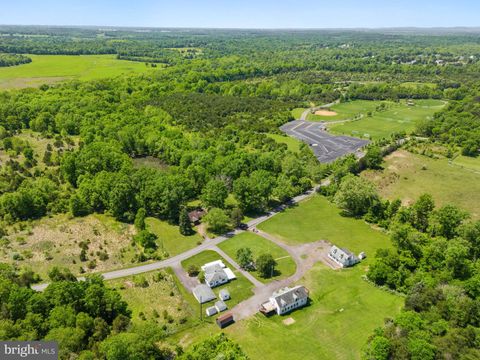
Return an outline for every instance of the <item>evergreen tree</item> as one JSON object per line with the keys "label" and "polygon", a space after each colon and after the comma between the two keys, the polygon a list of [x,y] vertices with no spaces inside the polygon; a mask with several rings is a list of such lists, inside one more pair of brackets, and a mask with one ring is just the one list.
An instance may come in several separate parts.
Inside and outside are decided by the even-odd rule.
{"label": "evergreen tree", "polygon": [[186,208],[182,208],[180,212],[179,219],[179,229],[181,234],[187,236],[193,234],[193,231],[191,223],[189,218],[187,209]]}

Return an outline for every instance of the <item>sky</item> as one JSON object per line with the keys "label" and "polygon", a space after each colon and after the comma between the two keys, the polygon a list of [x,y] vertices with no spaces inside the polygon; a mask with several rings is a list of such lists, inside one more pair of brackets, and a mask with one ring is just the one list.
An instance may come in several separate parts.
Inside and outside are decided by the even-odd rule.
{"label": "sky", "polygon": [[119,0],[0,0],[0,24],[45,25],[93,25],[145,27],[236,28],[357,28],[408,27],[454,27],[461,26],[480,27],[480,1],[476,0],[290,0]]}

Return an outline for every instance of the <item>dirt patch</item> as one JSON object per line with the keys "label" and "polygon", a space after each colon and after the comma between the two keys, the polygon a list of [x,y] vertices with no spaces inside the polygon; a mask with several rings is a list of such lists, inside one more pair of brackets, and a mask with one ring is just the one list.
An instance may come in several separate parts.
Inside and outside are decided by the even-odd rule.
{"label": "dirt patch", "polygon": [[125,281],[124,283],[126,288],[132,288],[134,287],[134,283],[131,281]]}
{"label": "dirt patch", "polygon": [[282,322],[286,325],[288,326],[294,324],[295,322],[296,321],[292,318],[291,317],[284,319]]}
{"label": "dirt patch", "polygon": [[334,111],[325,109],[322,109],[315,111],[315,115],[324,116],[335,116],[338,114]]}

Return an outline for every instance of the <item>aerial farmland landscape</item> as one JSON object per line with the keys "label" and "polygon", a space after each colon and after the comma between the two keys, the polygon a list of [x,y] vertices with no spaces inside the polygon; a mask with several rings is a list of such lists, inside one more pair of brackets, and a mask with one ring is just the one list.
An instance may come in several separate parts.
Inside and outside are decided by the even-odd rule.
{"label": "aerial farmland landscape", "polygon": [[254,1],[122,1],[27,2],[2,4],[0,12],[0,359],[123,360],[471,360],[480,358],[480,40],[479,5],[467,0],[389,3],[377,0],[333,2],[306,0],[295,2]]}

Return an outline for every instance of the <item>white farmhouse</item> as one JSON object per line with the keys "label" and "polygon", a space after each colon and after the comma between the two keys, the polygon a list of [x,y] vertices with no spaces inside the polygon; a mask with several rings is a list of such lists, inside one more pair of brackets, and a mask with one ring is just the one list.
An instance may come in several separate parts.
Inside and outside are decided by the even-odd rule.
{"label": "white farmhouse", "polygon": [[328,255],[328,257],[343,267],[349,267],[354,265],[358,263],[359,261],[358,257],[345,248],[339,248],[336,246],[332,246]]}
{"label": "white farmhouse", "polygon": [[306,305],[308,301],[308,297],[309,291],[303,286],[300,285],[292,288],[284,288],[277,291],[273,293],[268,302],[261,305],[260,311],[266,314],[270,313],[274,311],[279,315],[282,315],[291,311],[298,308],[302,307]]}

